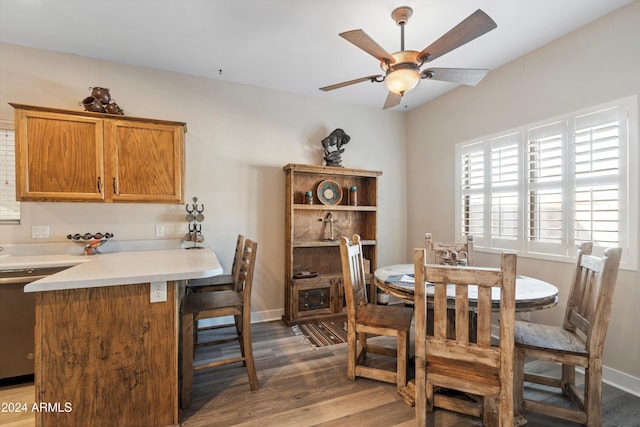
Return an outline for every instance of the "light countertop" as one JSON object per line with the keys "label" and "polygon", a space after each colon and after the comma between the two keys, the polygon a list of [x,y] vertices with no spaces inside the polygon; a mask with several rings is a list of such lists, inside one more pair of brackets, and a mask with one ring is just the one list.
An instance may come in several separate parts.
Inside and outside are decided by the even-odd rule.
{"label": "light countertop", "polygon": [[74,266],[91,260],[89,257],[77,255],[70,255],[60,254],[58,255],[26,255],[22,256],[2,255],[0,257],[0,270],[31,268],[60,267],[69,266]]}
{"label": "light countertop", "polygon": [[6,257],[0,258],[0,268],[11,268],[74,265],[68,269],[36,281],[25,286],[25,292],[34,292],[134,284],[141,283],[202,278],[222,274],[222,268],[214,252],[210,249],[170,249],[168,250],[124,251],[90,256],[56,255]]}

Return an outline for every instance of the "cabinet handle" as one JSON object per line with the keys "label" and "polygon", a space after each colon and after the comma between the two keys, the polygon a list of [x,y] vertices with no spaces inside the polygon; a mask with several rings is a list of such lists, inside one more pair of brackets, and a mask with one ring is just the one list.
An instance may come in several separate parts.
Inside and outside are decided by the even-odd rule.
{"label": "cabinet handle", "polygon": [[114,194],[118,195],[116,179],[114,176],[112,182],[113,186],[113,190]]}
{"label": "cabinet handle", "polygon": [[102,193],[101,184],[101,177],[99,176],[97,180],[97,187],[98,193]]}

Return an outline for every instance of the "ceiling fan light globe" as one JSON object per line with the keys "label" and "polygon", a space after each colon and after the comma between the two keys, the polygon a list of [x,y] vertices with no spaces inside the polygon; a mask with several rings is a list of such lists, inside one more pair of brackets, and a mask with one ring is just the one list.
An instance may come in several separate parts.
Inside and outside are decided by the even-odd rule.
{"label": "ceiling fan light globe", "polygon": [[389,91],[398,94],[403,94],[406,92],[411,90],[416,87],[420,80],[420,74],[418,70],[410,68],[404,68],[400,69],[396,69],[388,74],[385,79],[385,84],[388,90]]}

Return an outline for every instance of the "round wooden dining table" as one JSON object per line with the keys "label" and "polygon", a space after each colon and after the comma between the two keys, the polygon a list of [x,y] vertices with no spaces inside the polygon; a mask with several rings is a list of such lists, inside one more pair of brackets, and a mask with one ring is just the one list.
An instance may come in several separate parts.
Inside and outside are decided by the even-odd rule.
{"label": "round wooden dining table", "polygon": [[[516,311],[525,312],[540,310],[556,306],[558,301],[558,288],[547,282],[527,276],[516,275]],[[374,281],[377,287],[394,296],[410,301],[414,300],[414,264],[397,264],[378,268],[374,273]],[[455,290],[452,284],[446,292],[455,301]],[[492,295],[492,301],[497,304],[499,300],[499,291]],[[428,286],[426,290],[427,296],[433,293],[433,286]],[[470,302],[474,300],[473,289],[469,288],[469,295]]]}

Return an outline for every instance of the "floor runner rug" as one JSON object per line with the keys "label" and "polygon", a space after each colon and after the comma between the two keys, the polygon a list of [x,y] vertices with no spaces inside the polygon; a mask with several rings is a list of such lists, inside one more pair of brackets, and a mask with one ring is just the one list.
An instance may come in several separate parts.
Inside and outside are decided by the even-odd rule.
{"label": "floor runner rug", "polygon": [[347,338],[346,325],[346,320],[336,319],[334,320],[316,321],[314,322],[302,323],[292,326],[292,329],[296,335],[304,335],[313,346],[320,347],[346,342]]}

